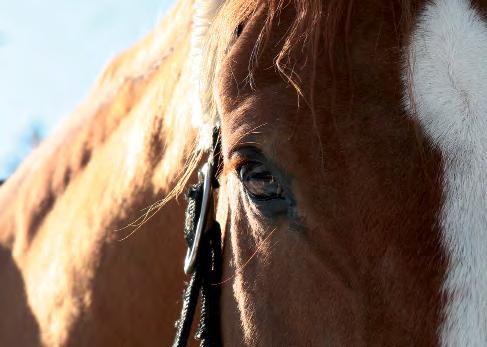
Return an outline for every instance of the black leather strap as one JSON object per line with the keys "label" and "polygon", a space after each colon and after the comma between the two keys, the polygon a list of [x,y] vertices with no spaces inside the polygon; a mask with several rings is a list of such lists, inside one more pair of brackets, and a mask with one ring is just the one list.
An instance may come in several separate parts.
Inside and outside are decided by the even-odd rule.
{"label": "black leather strap", "polygon": [[[184,236],[188,244],[189,249],[192,249],[196,227],[200,218],[207,218],[206,222],[205,231],[201,238],[194,268],[189,281],[183,293],[183,305],[180,318],[176,323],[176,334],[173,347],[183,347],[187,345],[199,296],[201,292],[201,313],[197,332],[195,337],[200,340],[200,347],[216,347],[221,346],[220,321],[220,287],[222,260],[221,229],[214,215],[213,202],[210,198],[210,213],[206,216],[200,216],[203,191],[203,183],[199,183],[190,187],[187,196],[188,203],[186,213],[184,231]],[[215,128],[213,135],[213,144],[209,159],[213,167],[211,181],[211,190],[218,188],[217,176],[220,168],[220,154],[219,129]]]}

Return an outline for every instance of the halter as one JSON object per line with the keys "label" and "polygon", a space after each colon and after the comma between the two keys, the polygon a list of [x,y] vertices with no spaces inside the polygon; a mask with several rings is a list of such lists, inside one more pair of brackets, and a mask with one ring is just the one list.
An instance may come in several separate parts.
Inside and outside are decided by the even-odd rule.
{"label": "halter", "polygon": [[173,347],[182,347],[187,345],[188,339],[200,292],[201,292],[201,311],[198,329],[195,337],[200,340],[200,347],[210,347],[221,346],[220,333],[220,312],[219,308],[221,268],[221,232],[219,224],[215,219],[215,213],[213,197],[213,191],[219,187],[217,179],[218,168],[221,161],[220,153],[219,126],[213,128],[213,143],[206,163],[202,165],[198,173],[198,183],[190,187],[187,196],[187,206],[185,215],[184,236],[188,245],[188,248],[184,263],[184,272],[191,277],[183,293],[183,303],[180,318],[176,322],[176,335],[174,340]]}

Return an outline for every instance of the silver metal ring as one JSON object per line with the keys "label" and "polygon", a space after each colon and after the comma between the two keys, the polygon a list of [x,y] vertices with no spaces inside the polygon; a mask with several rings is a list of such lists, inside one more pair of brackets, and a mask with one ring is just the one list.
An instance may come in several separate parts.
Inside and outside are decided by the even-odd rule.
{"label": "silver metal ring", "polygon": [[206,225],[207,214],[210,201],[211,187],[212,169],[212,165],[210,162],[206,162],[201,168],[198,174],[200,181],[203,180],[203,193],[200,212],[197,224],[193,243],[191,248],[188,248],[184,263],[184,272],[188,275],[192,273],[194,269],[201,239],[203,233]]}

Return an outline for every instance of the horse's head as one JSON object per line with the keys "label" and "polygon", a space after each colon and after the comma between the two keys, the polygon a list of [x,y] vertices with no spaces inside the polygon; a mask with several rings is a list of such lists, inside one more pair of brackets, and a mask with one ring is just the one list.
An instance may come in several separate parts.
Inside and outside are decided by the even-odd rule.
{"label": "horse's head", "polygon": [[485,244],[485,180],[481,171],[485,162],[484,139],[485,83],[482,59],[487,51],[487,32],[483,21],[467,0],[409,1],[302,1],[289,2],[271,1],[265,4],[231,1],[224,4],[215,19],[208,60],[217,73],[210,76],[215,115],[220,121],[224,164],[218,198],[218,218],[224,229],[223,322],[224,343],[231,345],[242,340],[251,345],[411,345],[456,344],[458,340],[485,343],[485,290],[487,275],[481,268],[487,263],[480,246]]}

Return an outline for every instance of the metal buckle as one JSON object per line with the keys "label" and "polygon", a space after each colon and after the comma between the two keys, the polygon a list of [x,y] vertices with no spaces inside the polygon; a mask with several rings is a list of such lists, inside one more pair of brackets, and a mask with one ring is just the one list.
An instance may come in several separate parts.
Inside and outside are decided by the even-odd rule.
{"label": "metal buckle", "polygon": [[210,160],[201,167],[198,173],[198,178],[200,182],[203,181],[203,196],[202,196],[200,213],[198,219],[194,239],[192,246],[188,248],[184,263],[184,272],[188,275],[192,273],[194,269],[202,236],[205,231],[207,222],[207,217],[209,210],[211,199],[211,185],[213,166]]}

